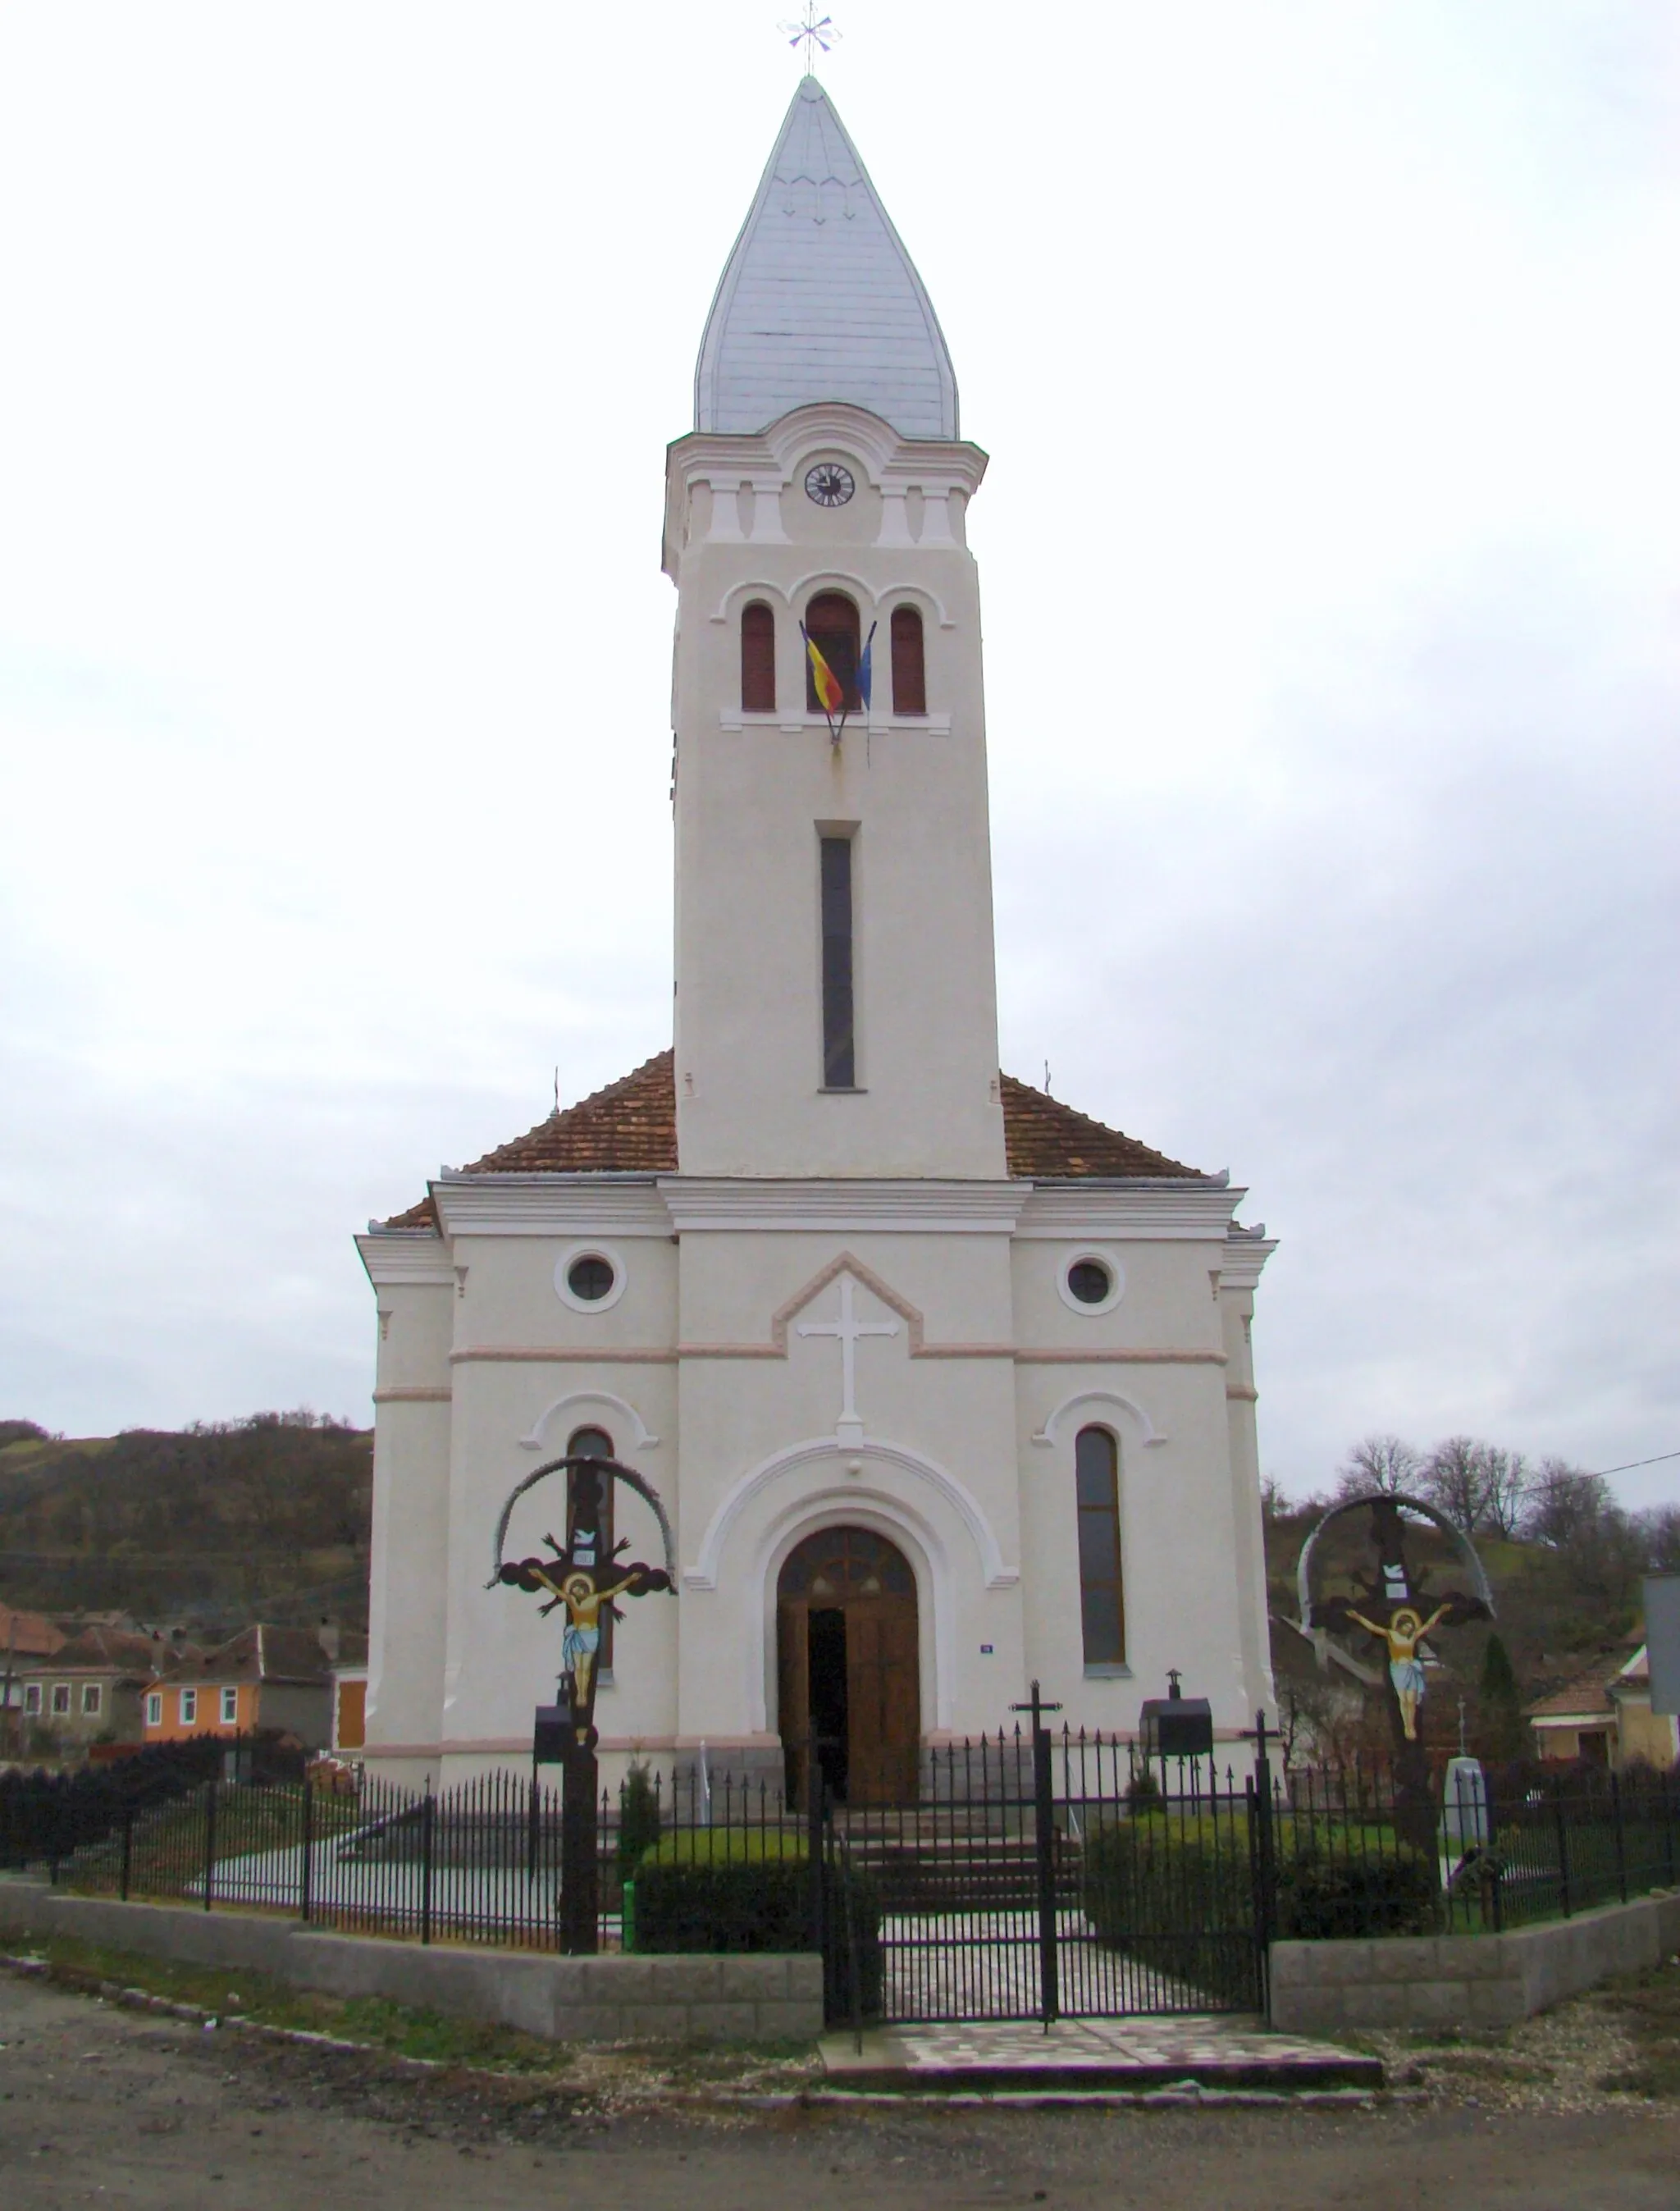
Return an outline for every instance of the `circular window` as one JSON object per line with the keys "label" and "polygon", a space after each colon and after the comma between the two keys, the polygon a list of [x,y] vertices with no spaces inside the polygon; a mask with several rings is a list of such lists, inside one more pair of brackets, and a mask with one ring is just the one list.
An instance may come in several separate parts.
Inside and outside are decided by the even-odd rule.
{"label": "circular window", "polygon": [[[610,1293],[615,1279],[614,1271],[608,1262],[596,1254],[587,1254],[574,1260],[567,1271],[567,1283],[576,1298],[591,1303],[598,1303]],[[1106,1279],[1104,1275],[1102,1287],[1106,1290]]]}
{"label": "circular window", "polygon": [[613,1306],[623,1293],[625,1271],[615,1254],[595,1246],[579,1245],[564,1253],[554,1268],[554,1287],[561,1300],[577,1312],[599,1313]]}
{"label": "circular window", "polygon": [[1082,1317],[1097,1317],[1112,1311],[1120,1302],[1125,1291],[1125,1273],[1120,1261],[1111,1251],[1088,1249],[1070,1253],[1063,1262],[1056,1286],[1063,1303]]}

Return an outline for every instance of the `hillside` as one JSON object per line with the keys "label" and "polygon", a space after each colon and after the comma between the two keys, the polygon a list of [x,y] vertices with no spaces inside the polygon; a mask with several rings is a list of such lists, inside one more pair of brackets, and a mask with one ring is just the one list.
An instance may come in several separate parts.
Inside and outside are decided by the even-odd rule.
{"label": "hillside", "polygon": [[[1515,1673],[1515,1696],[1523,1705],[1556,1689],[1593,1662],[1624,1659],[1641,1637],[1640,1574],[1647,1570],[1672,1571],[1671,1527],[1630,1518],[1610,1506],[1582,1513],[1562,1541],[1478,1529],[1474,1539],[1494,1594],[1496,1620],[1457,1627],[1432,1643],[1447,1672],[1433,1687],[1425,1713],[1425,1736],[1443,1751],[1455,1748],[1461,1697],[1473,1748],[1484,1722],[1483,1686],[1489,1639],[1496,1634]],[[1268,1602],[1273,1617],[1272,1645],[1280,1701],[1294,1704],[1316,1722],[1349,1721],[1361,1695],[1344,1673],[1320,1674],[1309,1646],[1284,1624],[1299,1618],[1296,1569],[1302,1544],[1325,1508],[1322,1498],[1299,1506],[1269,1495],[1266,1523]],[[1369,1569],[1369,1537],[1364,1515],[1349,1515],[1321,1555],[1315,1586],[1352,1590],[1347,1575],[1355,1562]],[[1463,1567],[1445,1540],[1414,1524],[1408,1534],[1414,1566],[1425,1568],[1436,1591],[1465,1582]],[[1373,1747],[1381,1744],[1386,1723],[1370,1737]]]}
{"label": "hillside", "polygon": [[25,1420],[0,1422],[0,1598],[21,1608],[50,1612],[116,1610],[228,1631],[251,1619],[305,1622],[329,1614],[351,1627],[366,1627],[372,1475],[372,1434],[305,1413],[263,1413],[238,1422],[195,1425],[180,1433],[130,1429],[114,1437],[71,1439],[48,1436]]}

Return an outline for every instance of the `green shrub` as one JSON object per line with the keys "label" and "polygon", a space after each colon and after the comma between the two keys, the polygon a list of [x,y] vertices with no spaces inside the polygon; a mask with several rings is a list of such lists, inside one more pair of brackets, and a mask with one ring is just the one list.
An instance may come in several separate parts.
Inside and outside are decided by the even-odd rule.
{"label": "green shrub", "polygon": [[[808,1951],[811,1947],[811,1875],[805,1835],[798,1829],[692,1830],[665,1837],[643,1857],[635,1872],[636,1944],[638,1954],[747,1954]],[[879,2014],[883,1980],[879,1903],[869,1881],[831,1863],[823,1875],[824,1907],[828,1934],[827,2001],[832,2016],[849,2017],[852,2007],[851,1954],[855,1947],[861,2010],[867,2017]]]}
{"label": "green shrub", "polygon": [[765,1827],[747,1829],[708,1828],[680,1831],[662,1838],[642,1863],[654,1865],[755,1863],[766,1860],[806,1859],[808,1854],[806,1833],[802,1826]]}
{"label": "green shrub", "polygon": [[[1101,1941],[1160,1972],[1225,2001],[1241,2001],[1254,1986],[1254,1879],[1247,1816],[1179,1815],[1146,1809],[1092,1831],[1085,1843],[1084,1908]],[[1399,1845],[1390,1827],[1368,1831],[1323,1826],[1296,1838],[1292,1822],[1279,1822],[1274,1830],[1277,1935],[1285,1938],[1333,1939],[1434,1933],[1438,1923],[1437,1875],[1433,1863]]]}
{"label": "green shrub", "polygon": [[1084,1909],[1102,1942],[1133,1958],[1139,1964],[1224,2002],[1254,2002],[1258,1996],[1254,1930],[1254,1887],[1245,1821],[1193,1817],[1182,1820],[1147,1813],[1097,1827],[1086,1838],[1084,1854]]}
{"label": "green shrub", "polygon": [[1399,1847],[1364,1857],[1340,1857],[1307,1848],[1280,1860],[1278,1869],[1278,1934],[1291,1939],[1320,1940],[1433,1934],[1438,1924],[1438,1878],[1436,1866],[1418,1854]]}

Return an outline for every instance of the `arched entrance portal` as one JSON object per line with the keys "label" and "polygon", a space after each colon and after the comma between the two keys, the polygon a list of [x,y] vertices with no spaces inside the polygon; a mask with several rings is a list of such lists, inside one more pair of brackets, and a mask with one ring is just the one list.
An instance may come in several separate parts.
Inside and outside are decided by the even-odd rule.
{"label": "arched entrance portal", "polygon": [[910,1802],[916,1798],[920,1738],[918,1614],[915,1577],[905,1557],[890,1541],[871,1530],[839,1526],[802,1540],[784,1563],[778,1582],[779,1717],[790,1789],[804,1793],[808,1743],[813,1742],[825,1778],[837,1802],[856,1803]]}

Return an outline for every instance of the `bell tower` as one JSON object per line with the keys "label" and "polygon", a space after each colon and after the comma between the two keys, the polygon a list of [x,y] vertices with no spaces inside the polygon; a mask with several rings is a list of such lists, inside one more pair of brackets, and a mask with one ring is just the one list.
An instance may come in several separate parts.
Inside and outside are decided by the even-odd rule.
{"label": "bell tower", "polygon": [[696,427],[668,451],[664,566],[679,590],[674,678],[676,835],[675,1075],[680,1172],[722,1177],[1001,1178],[1006,1172],[999,1074],[978,588],[964,522],[986,457],[958,437],[955,375],[930,301],[825,94],[811,76],[801,84],[713,302],[696,374]]}

